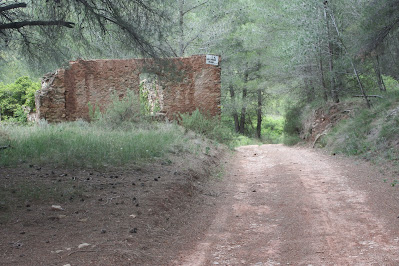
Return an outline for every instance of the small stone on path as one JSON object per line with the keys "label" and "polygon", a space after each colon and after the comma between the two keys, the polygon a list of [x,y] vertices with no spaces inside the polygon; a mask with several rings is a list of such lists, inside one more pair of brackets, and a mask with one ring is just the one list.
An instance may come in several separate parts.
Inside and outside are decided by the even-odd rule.
{"label": "small stone on path", "polygon": [[79,249],[90,246],[92,244],[85,243],[83,243],[78,246]]}

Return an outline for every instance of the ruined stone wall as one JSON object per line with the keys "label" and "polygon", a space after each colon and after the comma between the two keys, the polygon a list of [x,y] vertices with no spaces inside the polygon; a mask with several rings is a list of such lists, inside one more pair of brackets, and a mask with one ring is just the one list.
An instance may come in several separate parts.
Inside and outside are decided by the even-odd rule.
{"label": "ruined stone wall", "polygon": [[110,102],[110,97],[114,92],[122,98],[128,89],[138,92],[141,73],[154,73],[158,75],[162,94],[162,112],[170,119],[174,118],[176,114],[181,113],[191,112],[198,108],[202,111],[214,115],[220,115],[220,107],[221,88],[220,79],[221,71],[220,66],[207,65],[205,54],[186,58],[172,58],[159,61],[144,59],[112,60],[81,60],[70,62],[68,69],[60,69],[53,73],[46,75],[42,81],[42,88],[36,95],[37,119],[45,119],[50,122],[73,121],[79,119],[89,120],[89,104],[97,106],[103,111]]}

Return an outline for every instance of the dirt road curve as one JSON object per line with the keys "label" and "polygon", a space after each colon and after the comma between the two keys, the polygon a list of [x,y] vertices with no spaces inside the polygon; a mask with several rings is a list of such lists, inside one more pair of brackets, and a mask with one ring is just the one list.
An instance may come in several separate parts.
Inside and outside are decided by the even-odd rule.
{"label": "dirt road curve", "polygon": [[172,263],[176,265],[364,265],[399,265],[399,213],[398,188],[384,182],[371,166],[355,165],[355,162],[320,154],[307,149],[286,147],[278,145],[240,147],[234,160],[226,170],[226,176],[224,181],[228,184],[221,193],[220,199],[217,205],[217,214],[208,230],[193,245],[193,249],[182,252],[181,256]]}

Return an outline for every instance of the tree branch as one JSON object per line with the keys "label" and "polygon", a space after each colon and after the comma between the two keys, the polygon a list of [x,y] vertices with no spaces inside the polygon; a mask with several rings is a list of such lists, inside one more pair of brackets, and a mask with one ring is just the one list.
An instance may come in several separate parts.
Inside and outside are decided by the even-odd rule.
{"label": "tree branch", "polygon": [[0,24],[0,30],[9,29],[18,29],[27,26],[64,26],[69,28],[73,28],[75,24],[75,23],[63,21],[24,21],[20,22],[15,22],[4,24]]}
{"label": "tree branch", "polygon": [[395,27],[395,26],[399,24],[399,18],[398,18],[392,22],[392,23],[385,27],[380,30],[375,37],[375,38],[369,46],[368,49],[368,51],[372,51],[376,49],[385,39],[388,35]]}
{"label": "tree branch", "polygon": [[206,1],[191,8],[183,12],[182,13],[183,16],[193,10],[203,5],[204,5],[209,2],[209,1],[210,0]]}
{"label": "tree branch", "polygon": [[[367,97],[379,98],[383,98],[382,99],[385,97],[378,95],[367,95]],[[362,98],[365,96],[361,95],[354,95],[351,97],[360,97],[358,98],[362,97]]]}
{"label": "tree branch", "polygon": [[14,4],[11,4],[6,6],[0,7],[0,13],[3,12],[13,9],[19,8],[23,8],[27,7],[27,4],[25,3],[18,3]]}
{"label": "tree branch", "polygon": [[200,33],[198,34],[190,40],[184,45],[184,50],[183,48],[184,52],[188,46],[194,41],[199,38]]}

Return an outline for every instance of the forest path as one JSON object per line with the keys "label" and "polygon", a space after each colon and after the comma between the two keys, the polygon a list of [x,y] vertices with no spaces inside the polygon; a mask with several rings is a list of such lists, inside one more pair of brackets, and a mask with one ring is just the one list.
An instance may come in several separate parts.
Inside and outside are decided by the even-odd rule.
{"label": "forest path", "polygon": [[173,261],[172,265],[355,265],[399,265],[399,200],[397,187],[392,187],[372,166],[349,159],[332,157],[304,148],[291,148],[280,145],[242,146],[226,168],[226,175],[223,180],[226,184],[216,205],[217,213],[207,231],[198,237],[198,242],[192,244],[193,249],[184,251],[177,260]]}

